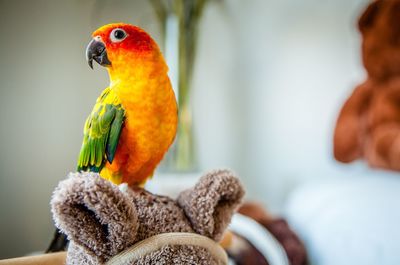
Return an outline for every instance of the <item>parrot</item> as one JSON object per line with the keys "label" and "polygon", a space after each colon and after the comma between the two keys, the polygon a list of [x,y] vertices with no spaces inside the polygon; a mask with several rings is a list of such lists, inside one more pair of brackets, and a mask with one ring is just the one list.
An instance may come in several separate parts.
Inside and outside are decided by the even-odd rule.
{"label": "parrot", "polygon": [[[138,26],[122,23],[113,23],[102,26],[93,32],[92,37],[86,49],[86,61],[93,70],[93,60],[107,69],[110,81],[109,86],[102,91],[86,121],[84,127],[83,139],[77,163],[77,171],[99,172],[100,177],[108,180],[117,185],[124,183],[131,187],[142,186],[153,174],[157,166],[173,142],[176,135],[178,120],[178,111],[176,99],[168,74],[168,67],[158,46],[151,36]],[[65,249],[66,239],[62,239],[58,230],[47,252],[53,252]]]}
{"label": "parrot", "polygon": [[175,138],[177,127],[177,102],[167,73],[168,68],[159,48],[153,39],[143,30],[135,26],[121,23],[105,25],[94,32],[93,37],[86,50],[86,56],[89,66],[93,68],[93,61],[107,68],[110,80],[109,86],[102,92],[85,124],[84,131],[84,137],[77,165],[78,171],[86,171],[99,172],[100,176],[116,184],[141,185],[150,177]]}

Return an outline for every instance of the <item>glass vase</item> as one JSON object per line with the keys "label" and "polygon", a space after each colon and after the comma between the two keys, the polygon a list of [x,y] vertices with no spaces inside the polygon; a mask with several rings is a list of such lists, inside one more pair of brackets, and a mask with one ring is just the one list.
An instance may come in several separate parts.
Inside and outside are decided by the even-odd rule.
{"label": "glass vase", "polygon": [[154,9],[161,26],[161,31],[163,38],[163,48],[165,57],[169,67],[169,75],[177,98],[178,108],[178,125],[177,134],[174,142],[160,166],[161,172],[168,173],[186,173],[195,172],[198,168],[197,162],[196,143],[193,128],[191,96],[191,83],[196,54],[196,50],[198,34],[198,26],[204,7],[208,0],[151,0]]}

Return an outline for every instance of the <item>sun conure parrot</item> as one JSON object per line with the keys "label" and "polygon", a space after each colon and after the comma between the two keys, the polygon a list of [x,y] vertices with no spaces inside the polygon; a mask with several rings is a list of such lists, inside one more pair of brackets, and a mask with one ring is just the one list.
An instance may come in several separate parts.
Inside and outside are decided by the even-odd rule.
{"label": "sun conure parrot", "polygon": [[[100,176],[111,181],[116,184],[126,183],[131,186],[143,184],[152,174],[172,143],[176,134],[177,126],[177,106],[175,96],[167,73],[168,68],[157,44],[146,32],[136,26],[120,23],[115,24],[109,24],[99,28],[92,34],[93,38],[86,48],[86,56],[89,66],[93,69],[93,61],[107,68],[110,80],[109,86],[102,92],[85,124],[83,141],[78,160],[77,171],[86,171],[99,172]],[[64,249],[66,242],[58,233],[49,247],[48,252],[52,252]]]}
{"label": "sun conure parrot", "polygon": [[132,185],[141,184],[150,177],[173,141],[176,134],[177,124],[177,108],[175,96],[167,73],[168,68],[157,44],[147,33],[138,27],[126,24],[119,23],[106,25],[94,31],[92,40],[87,47],[86,54],[88,62],[91,67],[94,61],[107,68],[110,79],[110,85],[101,94],[86,122],[84,130],[84,137],[78,161],[78,170],[100,172],[101,177],[109,180],[116,184],[125,183]]}

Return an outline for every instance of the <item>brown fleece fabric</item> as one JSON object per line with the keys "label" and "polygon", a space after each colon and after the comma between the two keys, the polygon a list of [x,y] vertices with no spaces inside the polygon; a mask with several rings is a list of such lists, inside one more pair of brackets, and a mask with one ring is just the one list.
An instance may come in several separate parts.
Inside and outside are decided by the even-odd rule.
{"label": "brown fleece fabric", "polygon": [[[60,182],[53,195],[51,202],[53,217],[58,228],[67,235],[70,241],[67,258],[67,264],[102,264],[123,250],[144,239],[157,234],[169,232],[193,232],[207,236],[215,240],[219,240],[230,221],[232,214],[238,206],[244,194],[242,186],[232,172],[225,170],[219,170],[208,173],[200,179],[196,186],[182,193],[176,202],[168,197],[154,195],[140,188],[129,189],[125,192],[120,191],[117,186],[101,178],[95,173],[73,173],[65,180]],[[140,259],[134,264],[218,264],[205,249],[191,246],[166,246]]]}

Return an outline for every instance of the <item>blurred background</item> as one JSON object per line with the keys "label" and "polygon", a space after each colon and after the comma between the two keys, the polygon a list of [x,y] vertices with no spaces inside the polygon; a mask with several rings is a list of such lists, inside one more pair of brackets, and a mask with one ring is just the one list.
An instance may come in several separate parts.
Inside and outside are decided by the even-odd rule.
{"label": "blurred background", "polygon": [[[194,68],[192,98],[194,127],[197,146],[199,167],[202,171],[219,167],[229,167],[238,173],[246,187],[248,198],[260,201],[273,213],[283,213],[288,194],[301,183],[363,175],[392,175],[381,171],[369,171],[362,162],[344,166],[334,161],[332,153],[332,138],[335,121],[341,106],[356,85],[365,78],[360,56],[360,36],[356,28],[356,20],[368,1],[364,0],[341,0],[329,1],[307,0],[226,0],[212,1],[206,6],[199,25],[198,52]],[[69,172],[75,170],[77,156],[81,145],[83,124],[99,94],[108,84],[107,72],[96,65],[93,72],[87,65],[84,52],[93,30],[106,23],[123,21],[141,26],[160,43],[160,28],[152,6],[145,0],[40,0],[34,1],[0,0],[0,258],[18,256],[47,247],[54,230],[50,213],[49,200],[56,185]]]}

